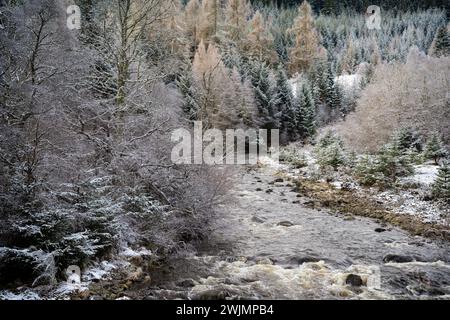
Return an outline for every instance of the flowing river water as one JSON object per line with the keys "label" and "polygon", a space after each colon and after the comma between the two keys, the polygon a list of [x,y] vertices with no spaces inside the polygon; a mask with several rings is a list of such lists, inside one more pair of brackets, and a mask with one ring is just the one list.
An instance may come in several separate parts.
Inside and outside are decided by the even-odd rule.
{"label": "flowing river water", "polygon": [[[276,182],[276,168],[268,166],[252,171],[243,171],[233,192],[234,201],[220,208],[220,213],[211,230],[211,237],[200,252],[175,266],[172,272],[177,277],[170,284],[153,291],[148,298],[229,299],[415,299],[421,298],[450,299],[450,245],[411,235],[399,229],[388,226],[382,226],[376,221],[367,218],[357,217],[350,219],[344,215],[304,207],[303,203],[308,200],[294,192],[287,181]],[[386,232],[375,232],[380,227],[386,228]]]}

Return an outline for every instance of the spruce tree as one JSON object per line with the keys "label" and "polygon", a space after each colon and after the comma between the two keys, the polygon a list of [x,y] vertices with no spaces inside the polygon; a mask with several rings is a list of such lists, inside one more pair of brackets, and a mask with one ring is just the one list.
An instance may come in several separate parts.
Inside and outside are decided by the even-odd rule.
{"label": "spruce tree", "polygon": [[446,26],[441,26],[438,30],[434,39],[432,45],[430,49],[430,54],[437,57],[446,56],[450,55],[450,40],[449,33]]}
{"label": "spruce tree", "polygon": [[184,112],[189,120],[196,120],[199,107],[197,103],[195,93],[195,89],[193,83],[192,72],[191,68],[190,63],[186,63],[181,72],[176,82],[179,89],[183,97],[183,103],[182,108]]}
{"label": "spruce tree", "polygon": [[398,140],[399,147],[404,151],[411,149],[413,149],[418,152],[421,152],[423,148],[422,143],[422,139],[420,135],[417,131],[413,129],[408,127],[404,127],[399,130],[395,133],[394,139]]}
{"label": "spruce tree", "polygon": [[440,159],[446,157],[448,154],[438,134],[436,133],[434,134],[433,134],[431,138],[426,145],[425,150],[425,155],[427,159],[431,159],[434,160],[435,164],[437,165]]}
{"label": "spruce tree", "polygon": [[304,83],[302,86],[297,98],[296,118],[297,126],[297,131],[300,136],[304,138],[312,137],[316,131],[316,117],[315,106],[311,91],[311,90],[308,84]]}
{"label": "spruce tree", "polygon": [[276,96],[277,108],[279,112],[280,125],[280,129],[287,134],[289,138],[294,138],[296,130],[296,117],[294,109],[294,99],[291,87],[288,81],[286,73],[282,65],[279,65],[276,76]]}
{"label": "spruce tree", "polygon": [[403,150],[401,148],[398,140],[394,138],[391,142],[387,144],[382,148],[378,157],[379,165],[379,169],[378,171],[383,173],[386,178],[392,182],[395,182],[399,176],[406,176],[412,174],[414,170],[411,164],[411,161],[407,153]]}
{"label": "spruce tree", "polygon": [[254,61],[250,63],[250,76],[252,85],[254,89],[255,97],[259,113],[267,122],[273,123],[275,120],[275,115],[274,111],[277,104],[277,98],[274,94],[272,86],[269,75],[270,75],[269,69],[264,62]]}
{"label": "spruce tree", "polygon": [[432,187],[432,191],[433,197],[437,199],[441,199],[448,204],[450,204],[450,167],[447,162],[440,166],[436,180],[433,185]]}

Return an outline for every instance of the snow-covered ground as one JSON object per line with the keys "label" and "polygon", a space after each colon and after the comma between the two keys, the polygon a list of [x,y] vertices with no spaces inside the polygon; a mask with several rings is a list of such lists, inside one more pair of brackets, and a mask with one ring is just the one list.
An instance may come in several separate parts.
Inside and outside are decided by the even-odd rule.
{"label": "snow-covered ground", "polygon": [[72,283],[65,281],[60,282],[56,288],[50,292],[40,294],[39,288],[34,289],[26,288],[22,288],[12,291],[8,290],[0,291],[0,300],[38,300],[47,299],[51,300],[56,299],[69,299],[71,295],[88,291],[91,284],[100,280],[110,280],[114,271],[119,270],[132,270],[130,260],[141,257],[149,257],[153,255],[151,251],[144,248],[134,250],[128,247],[123,247],[115,260],[109,261],[103,261],[93,264],[86,270],[82,271],[80,282]]}
{"label": "snow-covered ground", "polygon": [[[433,223],[450,226],[450,209],[430,200],[427,196],[430,192],[431,187],[437,176],[438,166],[430,162],[420,165],[414,166],[415,174],[398,180],[406,188],[392,189],[381,191],[376,188],[365,188],[360,186],[349,176],[338,172],[332,173],[333,179],[331,183],[336,189],[340,189],[344,183],[361,196],[368,196],[388,209],[398,214],[405,215],[409,215],[427,223]],[[308,163],[307,167],[300,169],[295,169],[289,166],[277,164],[265,163],[268,165],[273,165],[276,170],[283,171],[287,177],[295,178],[302,174],[307,177],[313,177],[324,183],[325,177],[320,178],[319,169],[315,162],[315,158],[312,150],[310,146],[305,147],[298,148],[298,152],[304,156]],[[415,186],[409,188],[410,183]]]}
{"label": "snow-covered ground", "polygon": [[435,180],[437,176],[438,170],[439,167],[433,164],[425,164],[423,165],[419,165],[414,167],[415,172],[413,176],[406,177],[401,180],[404,182],[411,182],[426,186],[430,186]]}

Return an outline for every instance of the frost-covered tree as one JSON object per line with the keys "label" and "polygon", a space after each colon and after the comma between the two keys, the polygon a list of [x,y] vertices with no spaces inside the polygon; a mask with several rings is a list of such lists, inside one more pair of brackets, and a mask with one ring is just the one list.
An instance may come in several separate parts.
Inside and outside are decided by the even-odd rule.
{"label": "frost-covered tree", "polygon": [[[230,70],[225,67],[218,49],[214,44],[210,44],[207,50],[202,40],[195,55],[192,68],[194,81],[197,94],[197,102],[198,106],[197,119],[203,122],[205,127],[228,128],[242,124],[248,125],[254,115],[255,104],[253,98],[254,97],[250,89],[250,84],[242,79],[237,69]],[[260,98],[262,102],[266,96],[256,95],[256,99]],[[269,101],[271,108],[273,115],[273,103]],[[265,89],[264,85],[260,83],[260,87]]]}
{"label": "frost-covered tree", "polygon": [[225,18],[226,22],[225,31],[229,39],[233,41],[239,46],[241,46],[241,40],[245,38],[247,34],[248,23],[247,19],[250,14],[251,10],[248,0],[228,0],[225,9]]}
{"label": "frost-covered tree", "polygon": [[249,31],[245,48],[246,52],[254,59],[259,61],[263,61],[269,64],[275,63],[277,58],[276,54],[274,50],[274,43],[272,35],[270,33],[262,15],[258,10],[254,15],[249,24]]}
{"label": "frost-covered tree", "polygon": [[219,0],[203,0],[200,12],[199,20],[198,25],[198,32],[199,40],[203,40],[207,45],[212,39],[214,42],[214,39],[217,34],[219,25],[220,13],[220,9]]}
{"label": "frost-covered tree", "polygon": [[347,42],[347,43],[344,55],[343,56],[340,63],[340,69],[341,73],[348,74],[353,74],[355,70],[355,68],[357,64],[357,55],[355,45],[351,38],[351,36]]}
{"label": "frost-covered tree", "polygon": [[434,39],[431,47],[429,51],[430,55],[436,56],[437,57],[446,56],[450,55],[450,36],[449,34],[448,27],[444,25],[439,28]]}
{"label": "frost-covered tree", "polygon": [[199,107],[197,101],[198,98],[196,93],[196,89],[193,82],[192,70],[192,66],[191,66],[190,61],[185,63],[185,65],[180,74],[177,80],[177,85],[182,95],[184,100],[182,108],[186,115],[189,120],[196,120],[198,111],[199,111]]}
{"label": "frost-covered tree", "polygon": [[200,8],[201,8],[199,0],[190,0],[186,5],[184,12],[184,29],[185,35],[188,40],[189,49],[191,53],[194,53],[200,40],[199,29],[198,21],[200,16]]}
{"label": "frost-covered tree", "polygon": [[343,144],[339,137],[332,132],[328,131],[325,136],[320,139],[315,150],[317,162],[321,168],[331,167],[336,170],[347,162],[345,152],[343,148]]}
{"label": "frost-covered tree", "polygon": [[411,174],[415,171],[412,166],[410,158],[405,151],[401,149],[401,147],[399,143],[396,139],[392,139],[392,141],[381,148],[378,158],[378,171],[382,172],[386,178],[392,182],[396,181],[397,177],[402,176],[406,176]]}
{"label": "frost-covered tree", "polygon": [[433,183],[432,190],[433,197],[437,199],[441,199],[448,204],[450,204],[450,166],[445,161],[439,168],[437,177],[435,182]]}
{"label": "frost-covered tree", "polygon": [[429,159],[435,160],[434,161],[436,165],[437,165],[440,159],[445,158],[448,154],[448,153],[441,140],[439,134],[435,133],[434,133],[427,143],[425,147],[425,156]]}
{"label": "frost-covered tree", "polygon": [[297,131],[300,136],[304,138],[308,138],[313,136],[316,131],[316,111],[315,106],[310,87],[307,83],[303,83],[299,91],[296,104],[296,117]]}
{"label": "frost-covered tree", "polygon": [[249,70],[251,82],[254,90],[256,102],[258,109],[259,114],[262,120],[266,126],[276,127],[275,109],[277,104],[277,97],[274,90],[271,78],[270,70],[264,62],[256,61],[250,62],[250,70]]}
{"label": "frost-covered tree", "polygon": [[343,123],[337,125],[337,130],[349,146],[358,150],[367,149],[374,152],[382,145],[388,142],[393,133],[401,127],[413,127],[424,136],[429,136],[433,132],[439,132],[447,145],[450,141],[448,124],[450,120],[450,114],[448,110],[447,100],[448,84],[446,71],[450,63],[449,57],[436,58],[427,56],[412,47],[407,63],[401,63],[381,64],[376,67],[372,81],[362,91],[358,100],[355,112],[348,115]]}
{"label": "frost-covered tree", "polygon": [[276,75],[276,87],[275,87],[277,99],[277,109],[280,114],[279,116],[280,122],[280,129],[286,134],[288,138],[294,138],[296,134],[296,130],[297,126],[296,116],[294,106],[294,97],[292,92],[292,88],[288,81],[286,73],[282,65],[279,65]]}
{"label": "frost-covered tree", "polygon": [[422,138],[419,132],[416,130],[412,128],[408,127],[404,127],[397,131],[394,135],[394,140],[395,138],[398,142],[400,149],[405,151],[407,150],[414,149],[418,152],[421,152],[423,149],[423,143]]}
{"label": "frost-covered tree", "polygon": [[317,54],[319,49],[319,41],[317,32],[314,25],[314,20],[310,4],[306,1],[304,1],[299,8],[298,14],[291,29],[287,31],[294,36],[295,42],[289,53],[289,66],[291,74],[298,72],[303,72],[308,70]]}

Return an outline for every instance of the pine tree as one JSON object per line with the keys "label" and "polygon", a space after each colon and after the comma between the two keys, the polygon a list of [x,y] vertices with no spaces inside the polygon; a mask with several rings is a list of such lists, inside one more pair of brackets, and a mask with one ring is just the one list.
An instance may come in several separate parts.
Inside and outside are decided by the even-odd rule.
{"label": "pine tree", "polygon": [[450,167],[447,162],[444,162],[439,168],[437,177],[432,187],[432,191],[433,197],[437,199],[441,199],[448,204],[450,204]]}
{"label": "pine tree", "polygon": [[425,157],[426,155],[427,159],[431,159],[435,161],[436,166],[441,158],[445,158],[448,154],[438,134],[437,133],[433,134],[431,138],[426,145],[425,150]]}
{"label": "pine tree", "polygon": [[304,138],[312,137],[316,131],[316,117],[315,106],[314,102],[309,85],[305,83],[303,83],[300,91],[297,98],[296,119],[297,127],[297,131],[300,136]]}
{"label": "pine tree", "polygon": [[276,86],[277,108],[280,114],[279,118],[280,120],[280,129],[287,134],[288,137],[293,138],[295,137],[297,123],[296,122],[296,117],[293,103],[294,99],[291,86],[288,81],[286,73],[282,65],[280,64],[277,71],[276,78]]}
{"label": "pine tree", "polygon": [[292,47],[289,53],[290,65],[290,70],[291,74],[295,74],[297,72],[304,72],[308,70],[317,54],[318,54],[319,46],[318,34],[314,26],[314,19],[312,15],[312,10],[310,4],[306,1],[304,1],[299,8],[299,13],[292,28],[287,31],[295,36],[295,41],[294,47]]}
{"label": "pine tree", "polygon": [[450,53],[450,38],[447,26],[443,26],[438,29],[438,30],[434,39],[431,47],[429,51],[430,55],[437,56],[435,57],[448,56]]}

